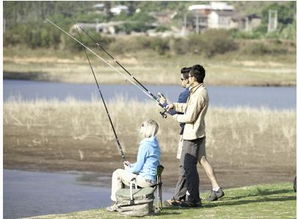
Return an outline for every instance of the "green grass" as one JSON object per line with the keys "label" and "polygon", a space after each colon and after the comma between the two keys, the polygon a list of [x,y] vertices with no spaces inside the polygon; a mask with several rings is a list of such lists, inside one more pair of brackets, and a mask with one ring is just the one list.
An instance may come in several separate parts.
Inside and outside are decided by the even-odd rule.
{"label": "green grass", "polygon": [[[277,218],[295,218],[296,212],[296,195],[293,190],[293,183],[280,183],[280,184],[252,186],[225,190],[226,196],[219,201],[211,203],[205,202],[203,200],[203,207],[201,208],[186,209],[176,208],[165,208],[158,214],[154,216],[149,216],[145,218],[152,218],[156,219],[161,218],[180,218],[178,219],[186,218],[190,219],[191,218],[197,219],[198,218],[214,218],[218,219],[223,218],[233,218],[237,219],[242,218],[250,218],[254,219],[259,218],[266,218],[270,219]],[[112,213],[108,212],[104,209],[90,209],[92,210],[62,214],[49,215],[34,217],[35,218],[45,219],[60,218],[95,218],[110,219],[118,217],[118,213]],[[202,198],[206,198],[208,194],[203,193]]]}

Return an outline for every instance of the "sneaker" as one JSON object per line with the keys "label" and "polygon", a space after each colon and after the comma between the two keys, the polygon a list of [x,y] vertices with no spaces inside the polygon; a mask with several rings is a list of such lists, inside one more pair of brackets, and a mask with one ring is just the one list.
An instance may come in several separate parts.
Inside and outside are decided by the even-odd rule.
{"label": "sneaker", "polygon": [[180,203],[179,206],[179,207],[186,208],[190,208],[201,207],[201,205],[202,207],[201,202],[196,203],[188,201],[184,201]]}
{"label": "sneaker", "polygon": [[218,191],[215,191],[211,190],[211,192],[209,196],[206,200],[209,201],[215,201],[224,196],[225,195],[222,189],[220,187]]}
{"label": "sneaker", "polygon": [[117,211],[117,205],[115,204],[112,205],[106,208],[107,211],[112,212]]}
{"label": "sneaker", "polygon": [[172,200],[168,200],[165,202],[165,206],[179,206],[181,202],[181,201],[176,200],[174,199],[170,199]]}

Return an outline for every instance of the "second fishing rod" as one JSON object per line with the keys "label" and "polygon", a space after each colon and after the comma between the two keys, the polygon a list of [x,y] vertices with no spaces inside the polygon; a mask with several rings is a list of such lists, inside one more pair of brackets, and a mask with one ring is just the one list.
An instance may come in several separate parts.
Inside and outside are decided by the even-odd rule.
{"label": "second fishing rod", "polygon": [[[88,63],[90,67],[92,74],[96,83],[100,96],[106,112],[108,118],[113,132],[114,134],[117,145],[117,147],[120,153],[121,157],[124,162],[126,161],[125,155],[123,151],[122,146],[120,142],[117,134],[113,123],[109,112],[104,98],[101,90],[96,76],[94,71],[89,57],[87,53],[86,48],[84,48],[85,55],[88,61]],[[80,40],[81,40],[81,36],[79,35]]]}
{"label": "second fishing rod", "polygon": [[[118,62],[117,63],[125,72],[125,73],[120,71],[117,69],[106,60],[99,55],[71,34],[64,30],[59,26],[50,20],[48,19],[46,19],[46,21],[55,27],[68,36],[86,49],[90,52],[109,66],[118,73],[125,76],[128,80],[129,81],[143,92],[145,95],[154,100],[158,103],[159,106],[163,108],[163,111],[159,113],[165,118],[167,117],[166,113],[167,111],[166,106],[165,106],[159,102],[159,98],[158,98],[154,95],[142,84],[130,73]],[[112,60],[115,61],[115,59]]]}
{"label": "second fishing rod", "polygon": [[[159,113],[165,118],[167,117],[166,112],[168,111],[164,108],[166,107],[159,102],[159,98],[157,97],[153,94],[138,80],[133,76],[133,74],[128,71],[118,60],[114,58],[114,56],[110,53],[95,39],[80,25],[78,25],[78,26],[82,32],[84,32],[99,48],[105,53],[119,66],[123,69],[125,73],[126,73],[140,86],[160,105],[164,110],[164,111]],[[160,96],[164,97],[161,93]]]}

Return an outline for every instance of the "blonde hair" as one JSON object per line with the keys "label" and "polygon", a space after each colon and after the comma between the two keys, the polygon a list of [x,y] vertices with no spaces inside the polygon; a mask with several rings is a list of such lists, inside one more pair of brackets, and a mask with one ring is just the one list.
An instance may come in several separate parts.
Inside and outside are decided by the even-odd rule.
{"label": "blonde hair", "polygon": [[159,129],[159,126],[157,122],[151,119],[144,121],[141,126],[140,131],[140,136],[143,138],[149,138],[156,135]]}

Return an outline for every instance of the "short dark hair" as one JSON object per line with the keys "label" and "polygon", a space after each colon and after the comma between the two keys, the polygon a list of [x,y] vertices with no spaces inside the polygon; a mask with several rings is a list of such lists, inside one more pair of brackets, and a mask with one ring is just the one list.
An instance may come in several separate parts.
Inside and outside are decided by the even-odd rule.
{"label": "short dark hair", "polygon": [[189,73],[191,71],[192,67],[183,67],[181,70],[182,75],[184,73]]}
{"label": "short dark hair", "polygon": [[183,67],[181,70],[181,74],[182,74],[184,79],[188,79],[189,77],[189,72],[191,71],[192,67]]}
{"label": "short dark hair", "polygon": [[202,83],[203,83],[205,76],[205,70],[202,65],[197,64],[197,65],[192,66],[190,73],[190,75],[194,76],[196,78],[197,82]]}

